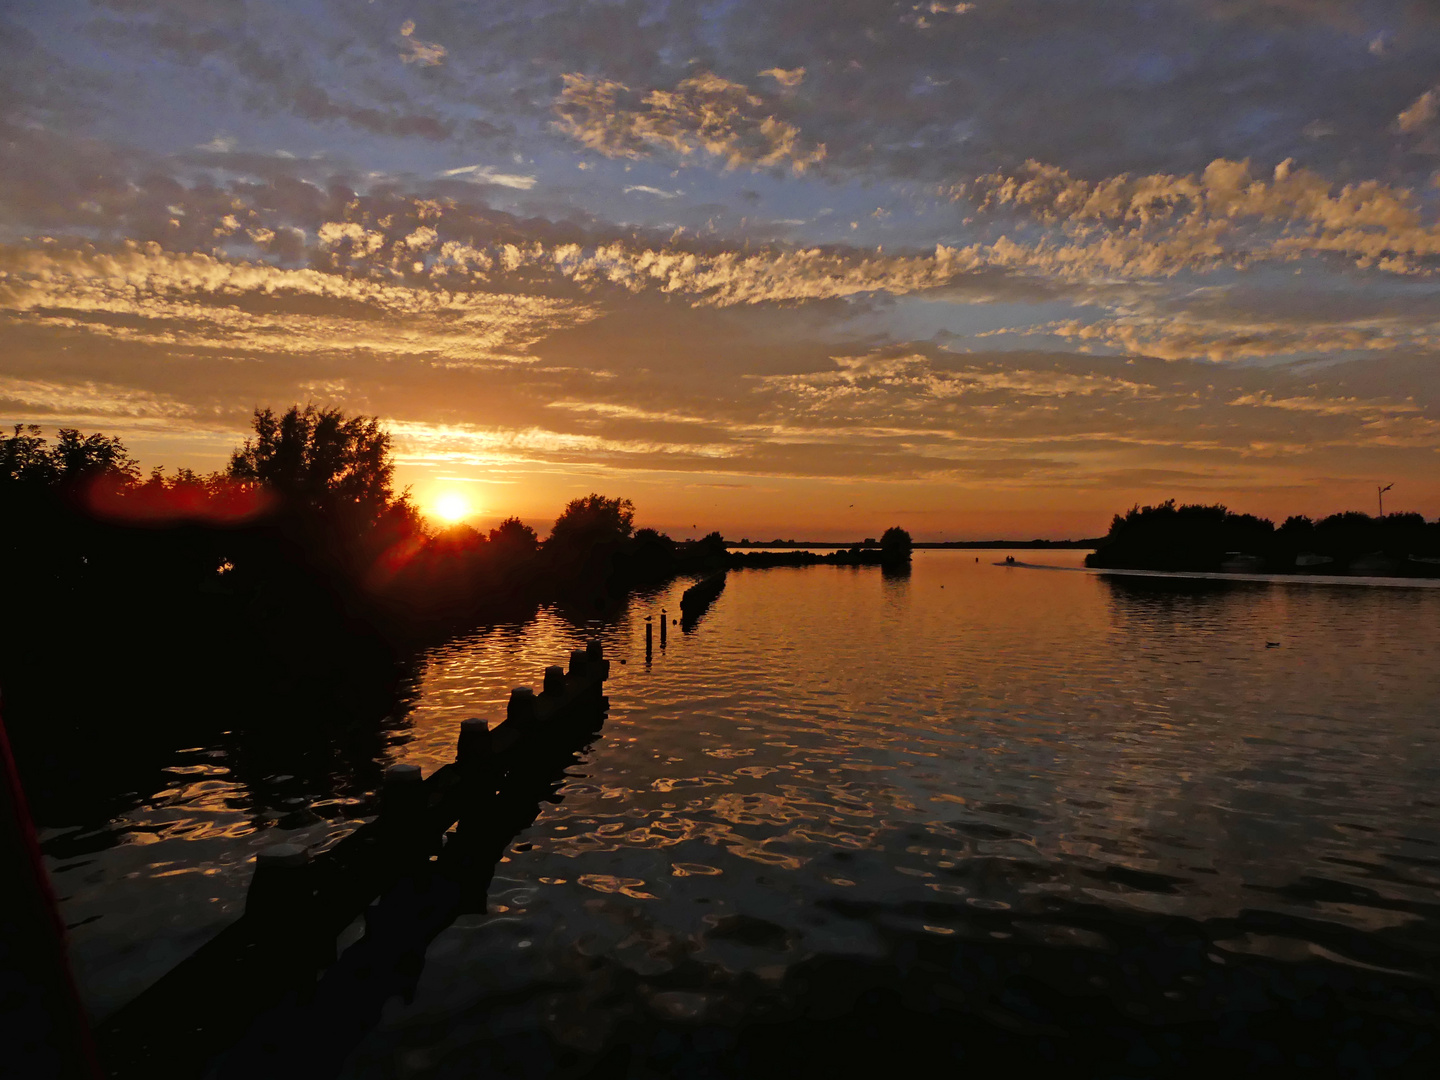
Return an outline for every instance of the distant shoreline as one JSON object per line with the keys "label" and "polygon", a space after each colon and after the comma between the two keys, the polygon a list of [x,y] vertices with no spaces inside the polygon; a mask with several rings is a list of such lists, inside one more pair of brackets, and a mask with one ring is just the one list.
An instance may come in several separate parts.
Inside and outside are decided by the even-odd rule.
{"label": "distant shoreline", "polygon": [[1170,580],[1193,580],[1279,584],[1302,584],[1440,589],[1440,578],[1409,577],[1380,575],[1352,575],[1305,573],[1256,573],[1213,571],[1160,570],[1126,568],[1058,566],[1018,562],[1011,564],[997,563],[993,565],[1012,568],[1075,572],[1099,576],[1131,577]]}
{"label": "distant shoreline", "polygon": [[[933,542],[913,542],[912,549],[1096,549],[1101,542],[1099,538],[1054,541],[1037,539],[1025,541],[999,540]],[[841,549],[879,547],[875,544],[867,545],[860,541],[843,542],[797,541],[793,540],[736,542],[726,540],[725,545],[727,549],[749,550],[756,549]]]}

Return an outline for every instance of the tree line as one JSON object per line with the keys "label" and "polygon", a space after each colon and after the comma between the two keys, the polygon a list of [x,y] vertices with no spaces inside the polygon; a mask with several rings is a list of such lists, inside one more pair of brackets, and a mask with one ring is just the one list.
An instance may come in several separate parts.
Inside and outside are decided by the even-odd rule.
{"label": "tree line", "polygon": [[563,506],[543,542],[532,527],[513,517],[483,534],[466,526],[430,531],[407,492],[396,488],[391,438],[376,418],[298,404],[282,412],[257,409],[248,436],[214,474],[154,469],[146,474],[118,437],[65,428],[51,441],[37,427],[16,425],[0,441],[0,587],[9,604],[0,628],[0,686],[8,725],[50,724],[61,714],[86,732],[118,701],[146,701],[147,724],[163,714],[187,724],[197,711],[277,725],[320,715],[380,717],[394,710],[414,678],[407,665],[417,648],[490,618],[525,618],[539,601],[558,601],[576,618],[592,618],[631,587],[714,565],[726,554],[718,533],[691,545],[634,525],[635,506],[628,499],[592,493]]}
{"label": "tree line", "polygon": [[1274,572],[1372,572],[1429,576],[1440,572],[1440,520],[1429,522],[1419,513],[1391,513],[1380,517],[1354,511],[1336,513],[1317,520],[1304,515],[1290,516],[1278,527],[1269,519],[1231,511],[1223,505],[1183,504],[1172,499],[1155,506],[1133,507],[1123,515],[1116,514],[1099,548],[1085,560],[1094,567],[1192,571],[1244,568]]}

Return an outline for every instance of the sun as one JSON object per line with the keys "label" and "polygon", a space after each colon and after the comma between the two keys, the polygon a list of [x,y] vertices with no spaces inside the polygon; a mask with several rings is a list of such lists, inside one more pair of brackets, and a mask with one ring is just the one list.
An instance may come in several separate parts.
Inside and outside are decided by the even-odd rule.
{"label": "sun", "polygon": [[448,492],[439,496],[434,503],[434,508],[437,515],[444,520],[451,523],[458,522],[470,514],[471,510],[469,502],[462,494],[454,492]]}

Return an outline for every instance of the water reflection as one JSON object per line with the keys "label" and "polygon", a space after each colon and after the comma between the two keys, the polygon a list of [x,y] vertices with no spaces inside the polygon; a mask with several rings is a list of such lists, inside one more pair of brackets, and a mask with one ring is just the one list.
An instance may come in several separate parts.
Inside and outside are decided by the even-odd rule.
{"label": "water reflection", "polygon": [[[471,1066],[517,1076],[605,1068],[623,1075],[627,1045],[651,1068],[693,1066],[726,1075],[752,1068],[767,1018],[793,1020],[816,1056],[858,1016],[922,1049],[940,1037],[906,1016],[944,1013],[946,1033],[977,1024],[986,1046],[1065,1055],[1088,1028],[1105,1047],[1128,1046],[1143,1016],[1190,1047],[1217,1030],[1238,1047],[1256,1026],[1289,1024],[1280,1001],[1324,998],[1315,1016],[1374,1015],[1401,1035],[1432,1024],[1440,879],[1438,593],[1117,578],[996,566],[963,552],[919,552],[909,576],[835,567],[735,572],[703,621],[644,664],[644,619],[677,610],[684,581],[597,612],[612,669],[610,722],[496,873],[488,915],[467,916],[433,943],[412,1005],[396,1009],[344,1067],[350,1075],[426,1074]],[[316,813],[328,829],[366,804],[381,766],[396,757],[433,769],[451,759],[460,718],[501,716],[510,690],[584,642],[594,611],[544,609],[433,649],[402,705],[346,742],[262,737],[249,729],[152,757],[153,786],[106,827],[132,848],[159,835],[173,843],[168,861],[92,862],[97,898],[130,871],[152,889],[169,868],[222,877],[248,854],[246,829],[286,828],[286,813]],[[165,834],[167,806],[200,821],[199,805],[215,815],[188,834]]]}
{"label": "water reflection", "polygon": [[[578,1053],[594,1065],[627,1041],[715,1038],[738,1054],[758,1016],[809,1016],[827,994],[915,993],[922,1009],[960,1010],[987,1030],[985,1046],[1073,1048],[1089,1026],[1106,1047],[1122,1046],[1142,1014],[1198,1053],[1194,1025],[1229,1018],[1233,1053],[1258,1026],[1279,1024],[1291,977],[1376,1000],[1433,982],[1440,828],[1434,797],[1437,675],[1421,656],[1438,645],[1435,595],[1143,583],[976,565],[966,553],[921,553],[908,580],[826,567],[736,573],[698,632],[649,668],[627,666],[611,686],[612,720],[576,775],[498,873],[491,920],[454,928],[437,941],[414,1008],[375,1034],[349,1070],[366,1076],[401,1056],[424,1064],[437,1038],[489,1061],[517,1051],[518,1030],[534,1063]],[[452,702],[487,699],[512,660],[474,646],[451,651],[429,676]],[[643,650],[643,620],[661,596],[606,628],[612,656]],[[1218,1001],[1250,993],[1255,1009],[1232,1017]],[[887,1005],[887,1040],[916,1026]],[[1354,996],[1316,1008],[1339,1022]],[[946,966],[918,975],[913,958],[928,953]],[[1412,1004],[1421,1027],[1435,1019],[1422,994]],[[1359,983],[1400,971],[1401,988]],[[411,753],[424,752],[422,704]],[[740,1056],[710,1069],[743,1072]],[[538,1076],[518,1055],[506,1067]]]}

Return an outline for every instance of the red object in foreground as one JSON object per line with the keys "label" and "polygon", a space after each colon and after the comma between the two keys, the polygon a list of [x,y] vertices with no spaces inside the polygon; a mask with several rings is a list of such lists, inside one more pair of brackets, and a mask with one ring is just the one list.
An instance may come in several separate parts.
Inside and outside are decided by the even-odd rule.
{"label": "red object in foreground", "polygon": [[93,1080],[102,1076],[86,1019],[67,963],[64,929],[46,873],[4,725],[0,721],[0,908],[6,913],[0,920],[0,1076],[78,1078]]}

